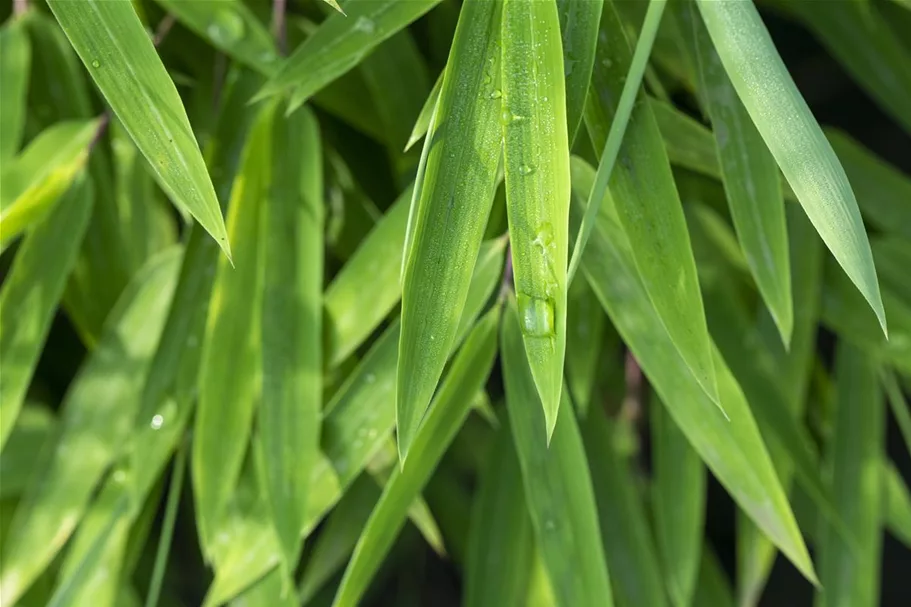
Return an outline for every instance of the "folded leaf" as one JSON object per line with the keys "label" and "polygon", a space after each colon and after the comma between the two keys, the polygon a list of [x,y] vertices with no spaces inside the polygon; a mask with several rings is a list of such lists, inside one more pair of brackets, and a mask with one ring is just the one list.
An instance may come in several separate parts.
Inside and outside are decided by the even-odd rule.
{"label": "folded leaf", "polygon": [[0,104],[4,109],[0,119],[0,163],[6,163],[19,151],[26,120],[26,106],[31,58],[31,45],[25,29],[25,19],[15,16],[0,28]]}
{"label": "folded leaf", "polygon": [[557,0],[557,5],[561,28],[565,77],[567,127],[568,139],[571,145],[574,140],[582,120],[585,104],[590,86],[598,35],[598,26],[604,2],[600,0],[588,0],[580,2],[572,0]]}

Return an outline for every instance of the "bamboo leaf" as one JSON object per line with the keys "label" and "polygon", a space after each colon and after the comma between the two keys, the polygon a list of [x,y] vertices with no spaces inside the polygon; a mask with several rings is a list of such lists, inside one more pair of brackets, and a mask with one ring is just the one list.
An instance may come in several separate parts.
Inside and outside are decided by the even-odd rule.
{"label": "bamboo leaf", "polygon": [[[743,393],[721,356],[714,351],[714,366],[718,372],[720,403],[731,415],[727,420],[704,391],[683,360],[662,322],[649,302],[643,281],[636,271],[627,240],[609,197],[604,202],[591,242],[593,251],[584,259],[583,270],[605,309],[675,421],[695,449],[738,504],[776,544],[809,580],[815,582],[813,567],[783,490],[774,470]],[[594,176],[591,166],[573,158],[573,180],[577,198],[588,194]],[[578,219],[583,211],[574,207],[574,217]]]}
{"label": "bamboo leaf", "polygon": [[892,462],[884,462],[883,470],[884,480],[882,481],[884,488],[883,496],[884,520],[892,534],[906,545],[911,548],[911,494],[895,466]]}
{"label": "bamboo leaf", "polygon": [[876,365],[870,358],[843,341],[839,346],[836,357],[837,393],[834,433],[827,456],[832,474],[832,486],[840,516],[848,526],[854,546],[828,525],[823,526],[820,535],[820,580],[824,586],[820,593],[820,605],[873,606],[879,604],[880,557],[882,538],[882,480],[881,463],[884,451],[885,409],[879,384]]}
{"label": "bamboo leaf", "polygon": [[611,588],[606,561],[602,545],[594,492],[585,453],[571,403],[564,402],[549,447],[547,436],[543,431],[546,423],[539,396],[523,351],[521,325],[516,302],[510,298],[501,333],[501,342],[507,406],[520,465],[527,504],[535,534],[558,605],[574,606],[593,605],[611,606]]}
{"label": "bamboo leaf", "polygon": [[568,290],[567,315],[568,344],[566,358],[566,381],[568,389],[581,417],[585,417],[592,399],[599,359],[603,351],[609,355],[617,352],[618,340],[615,331],[606,329],[605,316],[595,295],[585,279],[571,282]]}
{"label": "bamboo leaf", "polygon": [[665,576],[665,582],[672,604],[677,607],[700,604],[692,601],[696,590],[702,556],[702,537],[705,518],[706,488],[707,484],[705,467],[683,433],[669,415],[666,403],[658,403],[658,396],[653,396],[650,410],[653,468],[652,506],[657,544]]}
{"label": "bamboo leaf", "polygon": [[[633,106],[622,144],[617,140],[619,164],[614,171],[607,171],[608,156],[603,156],[600,165],[602,188],[593,188],[588,198],[590,208],[597,208],[598,202],[595,196],[604,191],[605,179],[610,176],[610,191],[617,203],[617,211],[630,243],[638,271],[642,275],[650,300],[685,362],[712,400],[718,402],[710,344],[692,250],[680,201],[660,138],[658,126],[649,104],[642,98]],[[633,60],[623,27],[613,6],[608,4],[602,12],[601,27],[603,34],[598,49],[593,76],[592,97],[586,108],[586,124],[596,150],[606,148],[612,121],[621,115],[619,103]],[[664,2],[652,2],[652,15],[659,15]],[[597,215],[589,211],[589,226],[595,226]],[[573,256],[581,256],[580,241]],[[640,54],[635,63],[645,62]]]}
{"label": "bamboo leaf", "polygon": [[724,570],[716,555],[710,549],[706,548],[703,553],[696,590],[693,601],[693,605],[710,605],[714,607],[733,607],[735,603],[732,591]]}
{"label": "bamboo leaf", "polygon": [[208,311],[198,384],[198,401],[191,461],[191,470],[200,536],[206,554],[211,552],[214,535],[239,475],[247,446],[255,405],[260,395],[261,345],[260,341],[262,260],[260,237],[261,202],[268,196],[273,120],[277,106],[273,104],[260,109],[245,146],[241,166],[232,191],[228,212],[228,230],[235,242],[236,265],[232,266],[227,258],[219,259]]}
{"label": "bamboo leaf", "polygon": [[42,132],[17,158],[4,162],[0,176],[0,237],[0,250],[5,249],[11,241],[41,220],[70,187],[77,174],[87,163],[89,142],[97,131],[99,123],[95,121],[73,121],[60,123]]}
{"label": "bamboo leaf", "polygon": [[174,531],[186,467],[186,447],[181,447],[178,452],[174,464],[169,485],[164,515],[148,592],[145,603],[145,607],[155,607],[158,603]]}
{"label": "bamboo leaf", "polygon": [[567,264],[569,242],[568,227],[570,187],[569,164],[569,146],[566,128],[566,100],[558,13],[555,1],[504,0],[502,30],[503,45],[502,72],[504,162],[507,205],[514,277],[524,343],[529,363],[544,409],[547,439],[552,435],[561,398],[562,378],[566,346]]}
{"label": "bamboo leaf", "polygon": [[[16,418],[16,422],[4,446],[0,460],[0,475],[3,479],[0,489],[0,500],[7,500],[21,495],[29,485],[34,473],[43,469],[42,462],[44,456],[50,453],[57,434],[57,419],[45,405],[27,401]],[[4,514],[8,510],[4,507]]]}
{"label": "bamboo leaf", "polygon": [[465,568],[465,598],[463,604],[467,607],[497,607],[523,604],[530,579],[534,546],[531,521],[525,505],[521,473],[509,425],[504,423],[499,429],[481,475],[481,483],[472,508],[468,545],[468,558]]}
{"label": "bamboo leaf", "polygon": [[[399,278],[408,210],[413,190],[411,186],[406,188],[327,287],[324,298],[326,325],[326,362],[330,368],[336,366],[347,358],[370,334],[392,310],[401,297]],[[368,299],[370,305],[363,305]]]}
{"label": "bamboo leaf", "polygon": [[0,599],[5,604],[14,604],[61,549],[84,514],[94,489],[128,437],[130,424],[144,376],[155,347],[173,289],[180,255],[178,250],[172,249],[154,258],[133,280],[118,302],[107,323],[101,341],[69,390],[63,404],[60,435],[57,445],[46,466],[34,479],[15,514],[12,528],[14,532],[4,542],[4,560],[0,569]]}
{"label": "bamboo leaf", "polygon": [[574,141],[581,122],[590,85],[598,36],[598,26],[604,2],[600,0],[588,0],[581,2],[570,0],[556,0],[560,20],[565,78],[567,129],[569,144]]}
{"label": "bamboo leaf", "polygon": [[257,100],[293,89],[291,108],[299,106],[324,87],[359,64],[376,46],[423,15],[441,0],[418,0],[407,2],[398,2],[394,0],[349,0],[344,7],[348,15],[340,13],[330,15],[310,37],[285,60],[258,94]]}
{"label": "bamboo leaf", "polygon": [[415,193],[413,230],[407,230],[402,296],[402,328],[399,350],[396,416],[400,459],[404,460],[439,379],[452,346],[468,290],[473,262],[480,243],[495,191],[501,143],[499,98],[490,98],[495,90],[498,71],[500,8],[499,0],[480,0],[463,6],[443,83],[433,128],[425,144],[426,163],[423,173],[420,168]]}
{"label": "bamboo leaf", "polygon": [[791,297],[791,280],[784,204],[776,163],[734,89],[714,48],[708,33],[693,4],[680,2],[678,13],[681,29],[699,76],[699,88],[713,125],[718,158],[728,203],[736,232],[748,264],[761,294],[778,327],[783,344],[789,345],[793,326],[793,311]]}
{"label": "bamboo leaf", "polygon": [[480,320],[469,335],[464,346],[456,357],[429,411],[427,419],[415,438],[413,449],[415,456],[405,461],[401,468],[396,467],[363,531],[344,575],[333,604],[337,607],[357,604],[366,589],[367,584],[390,547],[405,520],[408,508],[432,473],[436,465],[468,414],[474,393],[483,386],[490,371],[496,353],[499,307],[495,307]]}
{"label": "bamboo leaf", "polygon": [[784,66],[758,13],[752,2],[717,2],[698,0],[699,9],[720,58],[740,98],[797,196],[807,215],[834,256],[875,312],[884,334],[888,334],[885,314],[872,256],[854,193],[843,168]]}
{"label": "bamboo leaf", "polygon": [[270,464],[266,468],[266,484],[277,534],[283,548],[284,564],[290,576],[295,569],[300,547],[300,531],[306,511],[308,485],[319,444],[319,428],[322,399],[321,305],[323,278],[323,243],[322,160],[319,128],[314,114],[306,107],[289,116],[272,122],[268,200],[262,207],[262,239],[264,268],[262,314],[262,402],[259,408],[259,430],[265,456]]}
{"label": "bamboo leaf", "polygon": [[31,63],[31,45],[25,29],[25,18],[13,17],[0,28],[0,92],[0,101],[4,110],[0,119],[0,162],[6,164],[18,151],[21,143],[26,121],[26,107],[28,86]]}
{"label": "bamboo leaf", "polygon": [[50,0],[49,5],[74,48],[113,110],[149,162],[161,185],[175,203],[198,220],[230,258],[230,249],[217,198],[182,103],[175,87],[165,69],[133,8],[132,3],[91,0],[76,3],[65,0]]}
{"label": "bamboo leaf", "polygon": [[408,140],[404,149],[407,152],[411,147],[425,136],[430,126],[431,119],[442,89],[444,72],[441,72],[434,85],[427,97],[415,122]]}
{"label": "bamboo leaf", "polygon": [[17,252],[9,275],[5,278],[0,295],[0,366],[3,370],[0,380],[0,448],[4,447],[13,429],[46,339],[67,278],[74,265],[76,254],[84,236],[93,204],[93,191],[90,183],[84,175],[77,179],[50,214],[30,232]]}
{"label": "bamboo leaf", "polygon": [[652,605],[656,607],[667,605],[656,548],[634,476],[615,444],[615,430],[603,411],[593,410],[582,428],[582,435],[591,473],[598,513],[602,542],[610,571],[616,602],[621,605]]}

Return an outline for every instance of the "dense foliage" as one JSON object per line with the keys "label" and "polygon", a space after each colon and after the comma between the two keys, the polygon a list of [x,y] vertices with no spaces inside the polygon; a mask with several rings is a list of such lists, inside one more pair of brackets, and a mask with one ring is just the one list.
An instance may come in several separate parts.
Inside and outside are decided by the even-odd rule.
{"label": "dense foliage", "polygon": [[[882,111],[911,151],[911,6],[904,0],[863,0],[823,3],[736,0],[182,0],[16,0],[0,31],[0,597],[2,605],[375,605],[748,606],[759,603],[776,558],[812,587],[819,606],[879,606],[884,534],[911,548],[911,493],[886,447],[887,424],[898,427],[903,459],[911,452],[911,178],[842,131],[820,126],[765,28],[770,15],[811,32]],[[736,562],[722,562],[706,532],[710,473],[735,506]]]}

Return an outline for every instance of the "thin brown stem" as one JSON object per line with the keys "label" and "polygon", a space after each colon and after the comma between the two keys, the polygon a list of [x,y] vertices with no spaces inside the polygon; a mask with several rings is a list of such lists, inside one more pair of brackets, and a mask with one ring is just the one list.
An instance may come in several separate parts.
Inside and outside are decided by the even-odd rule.
{"label": "thin brown stem", "polygon": [[273,0],[272,24],[272,28],[278,50],[281,55],[286,55],[286,6],[287,0]]}
{"label": "thin brown stem", "polygon": [[18,16],[24,14],[28,10],[29,6],[29,0],[13,0],[13,15]]}

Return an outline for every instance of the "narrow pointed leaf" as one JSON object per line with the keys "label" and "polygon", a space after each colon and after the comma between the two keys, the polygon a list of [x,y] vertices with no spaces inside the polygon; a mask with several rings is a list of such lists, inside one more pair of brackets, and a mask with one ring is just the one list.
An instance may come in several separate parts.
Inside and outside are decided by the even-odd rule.
{"label": "narrow pointed leaf", "polygon": [[175,203],[196,218],[230,258],[230,249],[218,201],[180,97],[134,9],[132,3],[126,2],[50,0],[49,6],[84,64],[115,113],[147,159],[161,185]]}
{"label": "narrow pointed leaf", "polygon": [[[643,281],[636,270],[628,242],[609,196],[605,200],[591,240],[592,252],[584,259],[583,269],[602,304],[664,403],[674,421],[735,501],[779,547],[808,579],[815,581],[813,566],[783,490],[772,465],[743,393],[721,356],[714,351],[714,366],[718,372],[720,404],[729,415],[728,420],[704,391],[683,360],[655,309],[650,305]],[[573,158],[573,177],[577,200],[590,192],[594,174],[592,167]],[[582,210],[574,207],[574,218],[581,218]]]}
{"label": "narrow pointed leaf", "polygon": [[904,543],[905,546],[911,548],[911,493],[894,464],[890,462],[884,462],[883,471],[883,511],[884,522],[888,527],[891,534]]}
{"label": "narrow pointed leaf", "polygon": [[653,395],[650,420],[654,479],[652,505],[656,538],[671,604],[677,607],[684,607],[693,604],[702,556],[702,546],[706,496],[706,471],[703,463],[680,429],[669,415],[666,404],[658,402],[658,397]]}
{"label": "narrow pointed leaf", "polygon": [[615,598],[619,605],[648,605],[659,607],[667,606],[657,551],[636,481],[627,461],[618,450],[615,441],[615,430],[602,410],[593,410],[581,430],[591,472],[598,511],[602,542],[610,571]]}
{"label": "narrow pointed leaf", "polygon": [[583,279],[571,283],[568,290],[567,315],[567,324],[568,344],[566,358],[566,381],[571,397],[582,417],[586,415],[592,400],[599,360],[602,351],[611,352],[610,347],[605,347],[605,337],[616,352],[617,340],[616,333],[606,328],[606,318],[598,300],[587,281]]}
{"label": "narrow pointed leaf", "polygon": [[319,443],[320,410],[322,403],[322,350],[323,220],[322,156],[319,127],[315,116],[309,108],[302,108],[289,117],[272,122],[268,198],[262,208],[262,237],[264,271],[262,313],[262,401],[259,408],[259,430],[265,457],[269,463],[266,469],[266,483],[273,519],[289,575],[295,570],[300,548],[300,531],[306,511],[309,482]]}
{"label": "narrow pointed leaf", "polygon": [[823,526],[820,536],[820,580],[823,585],[818,604],[826,606],[872,607],[879,604],[880,565],[882,537],[883,494],[881,464],[883,458],[885,435],[885,405],[879,385],[876,365],[867,355],[843,341],[836,354],[837,398],[833,438],[827,456],[832,476],[832,487],[839,513],[848,526],[855,546],[841,537],[830,526]]}
{"label": "narrow pointed leaf", "polygon": [[572,0],[556,0],[561,26],[565,80],[567,125],[567,131],[570,144],[574,141],[583,117],[584,109],[590,86],[598,35],[598,26],[604,2],[600,0],[587,0],[579,2]]}
{"label": "narrow pointed leaf", "polygon": [[703,553],[696,590],[693,601],[693,605],[710,605],[714,607],[734,607],[735,603],[731,586],[724,569],[716,556],[707,546]]}
{"label": "narrow pointed leaf", "polygon": [[854,193],[843,168],[786,69],[753,3],[744,1],[716,2],[708,0],[698,0],[699,9],[723,65],[740,98],[811,221],[834,256],[875,312],[883,331],[887,334],[886,319],[869,245]]}
{"label": "narrow pointed leaf", "polygon": [[199,392],[191,459],[191,468],[200,538],[207,553],[212,549],[213,536],[240,473],[253,418],[254,408],[260,393],[259,379],[261,364],[260,321],[262,265],[260,239],[261,204],[267,196],[273,122],[277,105],[260,108],[244,149],[242,163],[232,191],[228,212],[229,231],[235,243],[236,262],[233,267],[227,258],[219,258],[208,313],[198,383]]}
{"label": "narrow pointed leaf", "polygon": [[[639,100],[635,103],[617,156],[618,164],[610,174],[610,191],[616,203],[617,212],[630,242],[638,271],[642,276],[651,302],[685,362],[711,399],[717,402],[717,392],[709,338],[696,270],[685,219],[656,120],[649,105],[640,95]],[[607,4],[602,12],[601,27],[602,34],[597,52],[590,100],[586,107],[586,124],[596,151],[606,146],[612,121],[620,115],[619,100],[633,60],[622,24],[613,6]],[[597,193],[593,183],[588,204],[598,204],[592,197]],[[601,158],[601,167],[605,166],[606,158]]]}
{"label": "narrow pointed leaf", "polygon": [[0,366],[3,370],[0,376],[0,448],[4,447],[12,431],[49,332],[53,318],[87,226],[93,203],[93,191],[90,183],[84,175],[77,179],[50,214],[29,233],[16,253],[10,273],[5,277],[0,295]]}
{"label": "narrow pointed leaf", "polygon": [[437,79],[433,87],[427,97],[415,122],[408,140],[404,149],[407,152],[411,147],[425,136],[429,128],[432,115],[438,101],[442,86],[445,69]]}
{"label": "narrow pointed leaf", "polygon": [[337,366],[357,348],[392,310],[401,297],[401,287],[399,279],[409,205],[412,195],[412,187],[408,187],[402,193],[327,287],[324,298],[325,314],[326,352],[325,356],[328,367]]}
{"label": "narrow pointed leaf", "polygon": [[465,598],[463,604],[467,607],[497,607],[523,604],[531,575],[534,541],[531,521],[525,504],[521,473],[508,423],[499,428],[481,477],[480,486],[474,500],[471,516],[467,563],[465,567]]}
{"label": "narrow pointed leaf", "polygon": [[597,605],[608,607],[612,605],[611,585],[601,539],[597,508],[586,456],[571,404],[566,394],[550,445],[545,434],[545,418],[536,387],[524,353],[521,324],[515,301],[511,299],[506,311],[501,332],[501,345],[508,412],[521,469],[526,501],[535,534],[558,605],[572,606]]}
{"label": "narrow pointed leaf", "polygon": [[346,607],[358,604],[369,582],[405,521],[408,508],[428,479],[469,412],[473,394],[482,387],[488,376],[496,354],[499,308],[495,308],[482,318],[469,335],[464,346],[456,358],[431,407],[426,421],[418,433],[413,444],[413,457],[406,460],[401,468],[396,467],[361,535],[333,603],[334,607]]}
{"label": "narrow pointed leaf", "polygon": [[4,108],[0,120],[0,163],[6,163],[19,151],[26,120],[26,109],[29,75],[31,64],[31,45],[26,31],[24,18],[14,17],[0,28],[0,104]]}
{"label": "narrow pointed leaf", "polygon": [[503,6],[503,56],[502,60],[503,130],[507,206],[514,277],[524,342],[529,363],[544,409],[547,438],[552,435],[561,398],[566,341],[567,264],[569,243],[568,226],[570,189],[569,146],[566,125],[566,101],[559,18],[554,0],[505,0]]}
{"label": "narrow pointed leaf", "polygon": [[158,602],[173,538],[176,519],[180,503],[180,499],[186,467],[186,448],[181,448],[176,456],[169,485],[164,515],[148,591],[145,602],[145,607],[155,607]]}
{"label": "narrow pointed leaf", "polygon": [[778,327],[783,343],[789,344],[793,325],[793,310],[791,298],[791,281],[784,205],[777,164],[736,93],[697,11],[692,2],[680,2],[678,12],[679,22],[690,54],[697,68],[700,95],[706,105],[714,131],[716,147],[728,204],[739,241],[759,290]]}
{"label": "narrow pointed leaf", "polygon": [[[0,500],[6,500],[21,495],[28,486],[34,473],[43,470],[42,457],[50,453],[51,446],[56,439],[57,429],[57,421],[55,416],[45,405],[33,402],[26,402],[16,419],[16,423],[3,448],[3,455],[0,459],[0,475],[3,479],[0,489]],[[4,515],[7,507],[3,507]]]}
{"label": "narrow pointed leaf", "polygon": [[347,15],[340,13],[331,14],[310,37],[285,60],[259,93],[258,98],[274,95],[293,89],[292,107],[300,105],[321,89],[356,66],[379,44],[423,15],[441,0],[417,0],[406,2],[394,0],[349,0],[345,6]]}
{"label": "narrow pointed leaf", "polygon": [[499,98],[493,97],[499,72],[499,32],[501,9],[498,0],[481,0],[463,5],[444,79],[433,128],[425,142],[426,162],[423,176],[419,173],[415,193],[413,230],[406,230],[406,251],[403,280],[402,327],[399,350],[396,415],[400,458],[404,459],[429,403],[451,349],[468,291],[473,263],[481,240],[495,192],[501,143]]}
{"label": "narrow pointed leaf", "polygon": [[44,470],[37,474],[15,513],[12,528],[15,532],[5,539],[4,560],[0,569],[0,602],[13,605],[59,552],[84,514],[94,490],[105,472],[120,452],[129,432],[145,373],[155,348],[175,282],[180,252],[172,249],[156,257],[134,278],[111,314],[100,342],[80,372],[64,399],[59,441]]}
{"label": "narrow pointed leaf", "polygon": [[42,219],[69,188],[78,173],[87,163],[89,143],[98,129],[99,121],[69,121],[57,124],[38,135],[18,157],[4,162],[0,171],[0,250],[4,249],[14,239]]}

